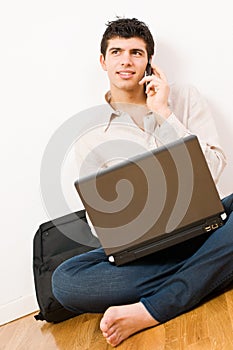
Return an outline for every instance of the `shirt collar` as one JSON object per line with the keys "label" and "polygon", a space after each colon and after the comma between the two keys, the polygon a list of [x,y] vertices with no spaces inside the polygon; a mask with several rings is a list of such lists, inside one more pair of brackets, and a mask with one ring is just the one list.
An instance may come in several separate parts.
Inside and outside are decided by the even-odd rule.
{"label": "shirt collar", "polygon": [[123,113],[119,110],[115,110],[111,104],[110,102],[111,100],[111,91],[108,91],[105,95],[105,99],[109,107],[109,112],[108,121],[107,128],[106,126],[105,131],[107,131],[111,123],[115,118],[120,116]]}
{"label": "shirt collar", "polygon": [[[107,103],[109,107],[108,123],[105,129],[105,133],[107,131],[111,124],[113,120],[117,119],[116,118],[121,116],[123,112],[119,110],[114,109],[112,105],[111,104],[111,91],[109,90],[105,95],[105,100]],[[149,111],[147,115],[147,117],[151,117],[149,116],[153,115],[153,118],[149,118],[151,119],[143,122],[147,125],[145,125],[145,129],[147,129],[151,131],[155,129],[156,123],[155,118],[153,112]],[[133,124],[133,121],[132,122]]]}
{"label": "shirt collar", "polygon": [[105,95],[105,99],[108,104],[110,107],[112,111],[112,113],[116,115],[117,116],[118,116],[122,113],[120,112],[122,111],[114,109],[112,105],[111,104],[111,91],[108,91]]}

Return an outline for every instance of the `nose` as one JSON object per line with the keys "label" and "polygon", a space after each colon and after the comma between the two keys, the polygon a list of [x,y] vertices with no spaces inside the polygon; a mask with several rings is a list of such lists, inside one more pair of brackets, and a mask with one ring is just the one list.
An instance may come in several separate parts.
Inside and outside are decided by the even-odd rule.
{"label": "nose", "polygon": [[121,57],[121,65],[124,66],[130,66],[132,64],[131,57],[130,53],[126,51],[125,51]]}

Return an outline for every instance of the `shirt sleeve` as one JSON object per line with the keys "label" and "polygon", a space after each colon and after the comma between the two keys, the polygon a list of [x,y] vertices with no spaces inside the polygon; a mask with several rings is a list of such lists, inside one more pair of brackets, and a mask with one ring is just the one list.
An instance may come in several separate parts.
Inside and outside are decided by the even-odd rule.
{"label": "shirt sleeve", "polygon": [[84,137],[86,138],[81,138],[77,141],[76,141],[74,149],[75,151],[75,158],[77,166],[78,171],[77,178],[85,177],[89,175],[97,173],[100,167],[100,164],[102,164],[102,159],[100,159],[100,157],[90,145],[88,141],[88,137]]}
{"label": "shirt sleeve", "polygon": [[223,150],[220,145],[217,131],[215,123],[209,107],[206,101],[194,86],[186,86],[179,90],[176,89],[172,97],[171,108],[173,112],[159,128],[158,135],[163,142],[170,142],[176,139],[193,134],[197,136],[216,185],[226,164],[226,158]]}
{"label": "shirt sleeve", "polygon": [[[78,178],[80,178],[96,171],[97,165],[97,161],[93,155],[92,156],[91,160],[90,158],[90,150],[86,143],[81,139],[79,139],[75,144],[75,159],[77,164],[78,172]],[[94,227],[86,211],[85,212],[87,222],[91,230],[92,234],[96,237],[98,237]]]}

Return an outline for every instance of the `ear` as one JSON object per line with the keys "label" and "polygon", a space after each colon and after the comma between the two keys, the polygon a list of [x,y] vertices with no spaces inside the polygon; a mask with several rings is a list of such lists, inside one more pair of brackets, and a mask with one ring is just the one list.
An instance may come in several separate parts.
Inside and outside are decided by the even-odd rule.
{"label": "ear", "polygon": [[107,70],[107,69],[104,56],[103,55],[102,53],[100,56],[100,62],[102,67],[106,72]]}

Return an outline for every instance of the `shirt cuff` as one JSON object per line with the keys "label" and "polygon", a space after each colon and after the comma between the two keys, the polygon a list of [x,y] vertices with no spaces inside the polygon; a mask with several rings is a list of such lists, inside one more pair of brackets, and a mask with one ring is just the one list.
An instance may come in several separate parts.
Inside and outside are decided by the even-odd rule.
{"label": "shirt cuff", "polygon": [[182,138],[186,136],[192,134],[185,127],[178,119],[173,112],[159,127],[158,125],[156,132],[156,136],[161,143],[162,144],[172,142],[180,138]]}

